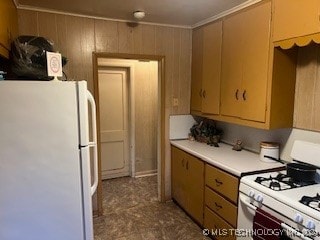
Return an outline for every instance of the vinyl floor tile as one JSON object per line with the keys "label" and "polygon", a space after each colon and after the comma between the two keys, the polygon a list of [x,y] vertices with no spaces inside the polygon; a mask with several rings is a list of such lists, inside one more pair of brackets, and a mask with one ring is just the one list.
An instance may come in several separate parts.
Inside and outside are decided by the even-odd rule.
{"label": "vinyl floor tile", "polygon": [[151,176],[153,177],[135,178],[126,177],[103,181],[103,215],[94,219],[94,226],[95,240],[178,240],[200,240],[209,239],[203,236],[201,228],[190,219],[174,202],[162,203],[158,202],[157,195],[157,176]]}

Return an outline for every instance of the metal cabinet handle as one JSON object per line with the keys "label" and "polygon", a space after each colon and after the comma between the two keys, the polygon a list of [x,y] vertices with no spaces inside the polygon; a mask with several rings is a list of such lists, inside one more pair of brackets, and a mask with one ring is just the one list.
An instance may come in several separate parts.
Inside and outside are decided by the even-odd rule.
{"label": "metal cabinet handle", "polygon": [[189,162],[187,160],[186,167],[187,171],[189,168]]}
{"label": "metal cabinet handle", "polygon": [[221,205],[220,205],[216,202],[215,201],[215,206],[217,211],[223,208],[222,207]]}
{"label": "metal cabinet handle", "polygon": [[199,94],[200,97],[202,97],[202,93],[203,91],[204,90],[200,89]]}
{"label": "metal cabinet handle", "polygon": [[215,179],[216,185],[217,186],[219,186],[223,184],[223,182],[218,179]]}
{"label": "metal cabinet handle", "polygon": [[246,101],[246,91],[245,89],[242,95],[244,101]]}
{"label": "metal cabinet handle", "polygon": [[204,89],[202,94],[203,96],[203,98],[206,98],[206,91]]}
{"label": "metal cabinet handle", "polygon": [[239,100],[238,96],[239,90],[238,88],[235,93],[235,96],[236,100]]}

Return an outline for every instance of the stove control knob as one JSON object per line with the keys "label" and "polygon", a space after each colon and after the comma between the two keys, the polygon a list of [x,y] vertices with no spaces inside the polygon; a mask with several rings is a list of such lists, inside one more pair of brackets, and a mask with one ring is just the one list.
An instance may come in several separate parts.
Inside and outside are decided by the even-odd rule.
{"label": "stove control knob", "polygon": [[309,229],[314,230],[315,228],[315,222],[314,221],[309,219],[307,222],[306,227]]}
{"label": "stove control knob", "polygon": [[255,198],[256,201],[260,203],[264,202],[263,201],[263,196],[260,194],[258,194]]}
{"label": "stove control knob", "polygon": [[294,217],[294,221],[297,223],[299,223],[299,224],[303,222],[303,216],[302,218],[301,214],[297,213]]}
{"label": "stove control knob", "polygon": [[251,189],[248,194],[248,195],[250,198],[254,198],[255,194],[254,190]]}

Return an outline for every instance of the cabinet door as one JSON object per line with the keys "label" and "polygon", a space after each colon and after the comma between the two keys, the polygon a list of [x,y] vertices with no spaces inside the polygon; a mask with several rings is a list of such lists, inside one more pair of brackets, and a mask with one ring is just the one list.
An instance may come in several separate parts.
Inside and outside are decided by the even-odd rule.
{"label": "cabinet door", "polygon": [[228,116],[239,116],[239,110],[241,101],[240,97],[243,62],[244,53],[242,31],[243,33],[244,26],[242,18],[242,14],[236,14],[226,19],[223,23],[222,58],[221,83],[221,114]]}
{"label": "cabinet door", "polygon": [[219,21],[206,26],[203,29],[203,70],[202,87],[203,91],[202,106],[202,112],[212,114],[219,114],[220,102],[220,82],[221,60],[222,31],[222,23],[223,22]]}
{"label": "cabinet door", "polygon": [[171,147],[171,159],[172,167],[171,171],[172,191],[172,197],[178,202],[180,206],[186,209],[187,205],[186,184],[187,173],[186,172],[186,166],[187,162],[186,155],[183,151],[175,147]]}
{"label": "cabinet door", "polygon": [[191,92],[191,110],[194,111],[201,111],[202,93],[202,61],[203,57],[202,53],[203,43],[202,41],[203,37],[202,27],[197,29],[193,30],[192,39],[192,71]]}
{"label": "cabinet door", "polygon": [[243,48],[244,50],[242,84],[240,97],[242,102],[240,117],[244,119],[261,122],[265,122],[266,112],[266,105],[268,74],[268,69],[270,38],[271,5],[271,2],[267,2],[242,13],[243,22],[245,23],[246,27],[244,28],[242,33],[245,38]]}
{"label": "cabinet door", "polygon": [[[14,1],[11,1],[10,10],[10,14],[9,18],[10,24],[10,28],[9,43],[11,44],[12,41],[15,40],[16,37],[18,37],[18,15],[17,10],[13,2]],[[11,49],[11,47],[9,44],[9,49]]]}
{"label": "cabinet door", "polygon": [[306,1],[300,0],[274,0],[274,14],[273,12],[274,19],[273,40],[278,41],[296,37],[303,36],[311,34],[320,32],[320,23],[319,19],[320,9],[320,0],[310,0]]}
{"label": "cabinet door", "polygon": [[0,3],[0,54],[5,57],[9,57],[10,44],[14,37],[16,37],[17,31],[17,11],[14,4],[12,0],[1,0]]}
{"label": "cabinet door", "polygon": [[191,155],[188,155],[188,161],[186,167],[188,176],[187,179],[187,187],[186,189],[188,197],[187,208],[188,213],[199,223],[202,225],[203,221],[203,216],[204,194],[204,162]]}
{"label": "cabinet door", "polygon": [[9,3],[11,2],[8,0],[1,0],[0,3],[0,45],[1,51],[0,53],[5,56],[8,54],[9,45],[8,38],[8,34],[10,30],[9,28],[10,24],[9,19],[10,16],[8,11],[10,6]]}

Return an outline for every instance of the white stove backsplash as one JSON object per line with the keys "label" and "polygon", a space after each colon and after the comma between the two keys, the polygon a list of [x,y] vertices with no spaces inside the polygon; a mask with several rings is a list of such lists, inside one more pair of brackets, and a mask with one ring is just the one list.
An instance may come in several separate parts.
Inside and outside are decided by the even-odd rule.
{"label": "white stove backsplash", "polygon": [[190,129],[196,122],[192,116],[193,115],[171,115],[169,121],[169,139],[172,140],[187,139],[190,132]]}
{"label": "white stove backsplash", "polygon": [[259,129],[228,123],[221,122],[217,122],[217,126],[223,130],[222,141],[227,143],[234,144],[237,139],[242,139],[244,148],[258,153],[260,152],[260,142],[265,141],[278,142],[280,145],[280,158],[289,161],[293,160],[290,156],[294,140],[301,140],[320,144],[320,132],[316,132],[298,129],[285,129],[267,130]]}

